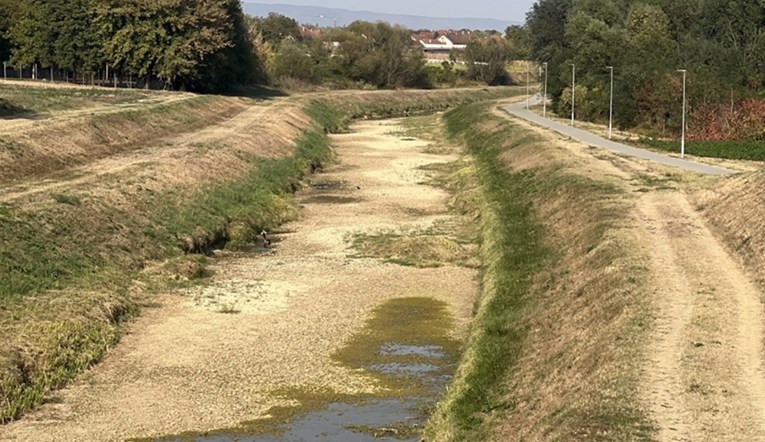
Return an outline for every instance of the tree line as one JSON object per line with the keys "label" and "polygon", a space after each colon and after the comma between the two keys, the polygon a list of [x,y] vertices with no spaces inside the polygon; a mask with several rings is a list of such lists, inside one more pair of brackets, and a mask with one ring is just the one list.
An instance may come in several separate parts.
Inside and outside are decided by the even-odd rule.
{"label": "tree line", "polygon": [[109,80],[106,72],[141,80],[145,85],[157,83],[168,89],[199,91],[221,91],[234,85],[265,84],[280,85],[292,82],[337,87],[429,87],[455,84],[461,80],[493,84],[507,82],[505,66],[517,53],[509,40],[472,41],[464,55],[469,62],[467,70],[452,69],[451,65],[427,66],[421,50],[411,40],[411,30],[383,23],[356,22],[344,28],[323,29],[320,33],[305,35],[295,20],[275,13],[265,17],[251,17],[244,14],[238,0],[0,0],[0,60],[18,68],[33,66],[65,73],[67,77],[82,81],[100,76]]}
{"label": "tree line", "polygon": [[[298,23],[291,19],[277,14],[271,14],[267,17],[252,19],[252,28],[260,32],[260,38],[255,41],[255,48],[266,62],[266,74],[272,83],[297,81],[310,85],[323,85],[341,88],[367,86],[383,88],[400,87],[427,88],[441,86],[454,86],[461,83],[474,82],[489,84],[506,84],[510,82],[506,68],[508,63],[520,54],[512,41],[502,37],[490,39],[490,32],[476,32],[474,38],[463,52],[452,54],[451,60],[441,64],[427,64],[418,43],[413,40],[411,30],[381,22],[373,23],[358,21],[342,28],[325,28],[314,34],[300,34]],[[465,69],[454,69],[454,61],[464,62]]]}
{"label": "tree line", "polygon": [[194,90],[215,90],[228,84],[253,81],[256,68],[240,3],[236,0],[207,0],[203,1],[157,0],[0,0],[0,58],[9,60],[12,66],[28,66],[37,63],[40,67],[65,70],[75,77],[95,74],[108,66],[114,72],[162,82],[168,88]]}
{"label": "tree line", "polygon": [[615,73],[615,122],[624,127],[644,126],[660,133],[677,130],[681,124],[682,77],[678,70],[685,69],[688,73],[688,100],[693,120],[692,127],[698,137],[763,137],[762,128],[741,129],[738,133],[724,133],[732,120],[761,97],[765,78],[765,5],[759,0],[539,0],[526,16],[531,58],[549,66],[549,91],[559,112],[570,113],[572,65],[576,68],[576,112],[582,119],[603,120],[608,117],[610,86],[609,66],[613,66]]}

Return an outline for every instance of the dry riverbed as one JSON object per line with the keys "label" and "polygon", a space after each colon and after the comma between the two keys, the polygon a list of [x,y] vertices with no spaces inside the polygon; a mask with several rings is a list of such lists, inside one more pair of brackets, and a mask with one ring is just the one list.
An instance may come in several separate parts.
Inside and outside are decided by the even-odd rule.
{"label": "dry riverbed", "polygon": [[[438,232],[440,240],[455,244],[444,229],[455,221],[447,209],[448,193],[425,183],[430,173],[420,167],[453,161],[457,157],[427,153],[428,143],[401,135],[396,120],[356,124],[353,133],[334,137],[339,164],[313,177],[313,186],[298,194],[303,216],[272,235],[274,245],[269,251],[221,252],[211,259],[214,276],[204,285],[162,298],[161,306],[147,312],[131,326],[130,332],[103,362],[36,412],[0,429],[0,440],[74,440],[91,441],[120,440],[241,428],[254,432],[280,430],[276,421],[338,402],[409,396],[421,387],[416,381],[392,381],[369,367],[393,355],[428,368],[422,361],[441,355],[451,364],[454,360],[478,290],[476,269],[452,264],[405,266],[372,257],[364,257],[352,246],[361,237],[422,237]],[[447,364],[435,367],[441,376]]]}

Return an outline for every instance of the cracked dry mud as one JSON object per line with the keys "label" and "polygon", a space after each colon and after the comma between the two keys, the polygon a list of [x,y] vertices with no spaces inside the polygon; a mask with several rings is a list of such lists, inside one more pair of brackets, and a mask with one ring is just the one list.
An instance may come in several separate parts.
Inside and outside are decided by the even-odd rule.
{"label": "cracked dry mud", "polygon": [[372,393],[376,387],[371,377],[334,362],[330,356],[361,328],[373,308],[395,297],[428,296],[448,303],[457,321],[456,334],[462,333],[478,290],[476,270],[452,266],[424,269],[386,264],[379,260],[353,258],[349,245],[354,234],[394,230],[418,230],[449,217],[446,208],[447,193],[421,183],[427,176],[417,168],[430,163],[452,161],[453,157],[423,153],[425,143],[392,135],[396,121],[359,123],[354,133],[333,137],[341,163],[314,180],[349,183],[330,194],[346,198],[342,204],[311,200],[317,191],[309,189],[297,196],[303,207],[301,220],[287,225],[272,253],[220,253],[212,260],[215,276],[208,286],[189,289],[185,296],[167,295],[159,308],[146,311],[104,361],[57,395],[59,399],[22,419],[0,429],[0,440],[71,441],[104,441],[227,428],[262,416],[272,406],[289,404],[271,394],[275,389],[294,388],[330,389],[338,393]]}

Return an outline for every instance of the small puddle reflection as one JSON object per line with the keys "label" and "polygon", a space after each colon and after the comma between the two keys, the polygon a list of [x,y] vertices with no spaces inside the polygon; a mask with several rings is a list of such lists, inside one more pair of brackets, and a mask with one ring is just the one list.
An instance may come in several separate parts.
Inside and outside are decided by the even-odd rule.
{"label": "small puddle reflection", "polygon": [[417,345],[405,345],[394,343],[385,343],[380,350],[380,354],[384,356],[419,356],[427,358],[445,359],[447,356],[442,347],[433,345],[415,346]]}
{"label": "small puddle reflection", "polygon": [[402,363],[393,362],[393,363],[371,365],[369,369],[386,374],[393,375],[419,375],[433,373],[438,371],[442,368],[437,365],[421,363]]}
{"label": "small puddle reflection", "polygon": [[446,304],[429,298],[398,298],[383,304],[367,324],[365,333],[361,333],[336,356],[337,360],[355,368],[364,369],[371,376],[378,379],[392,393],[376,397],[364,396],[323,402],[317,408],[300,411],[281,417],[272,417],[275,427],[263,426],[264,431],[258,431],[259,422],[268,423],[269,418],[251,423],[252,431],[246,427],[190,436],[160,438],[155,441],[238,442],[287,442],[317,441],[334,442],[421,441],[420,433],[428,418],[428,412],[451,380],[459,354],[459,343],[447,335],[452,325]]}
{"label": "small puddle reflection", "polygon": [[360,405],[337,403],[330,404],[325,410],[313,412],[292,421],[282,435],[243,436],[239,435],[225,435],[206,437],[199,437],[194,441],[215,442],[300,442],[304,441],[323,442],[368,442],[384,440],[411,441],[420,441],[420,436],[407,429],[417,429],[423,422],[417,409],[423,405],[415,400],[402,401],[394,400],[383,400]]}

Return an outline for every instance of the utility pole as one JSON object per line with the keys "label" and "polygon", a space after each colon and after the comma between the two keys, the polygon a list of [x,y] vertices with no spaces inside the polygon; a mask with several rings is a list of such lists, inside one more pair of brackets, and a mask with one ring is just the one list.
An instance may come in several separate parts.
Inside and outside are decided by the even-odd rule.
{"label": "utility pole", "polygon": [[572,80],[571,103],[571,126],[573,127],[575,124],[575,91],[576,81],[575,83],[576,75],[576,68],[575,64],[571,64],[572,70]]}
{"label": "utility pole", "polygon": [[609,117],[609,125],[608,136],[609,140],[612,139],[613,115],[614,86],[614,68],[615,67],[611,66],[606,67],[610,70],[610,81],[611,79],[610,88],[610,94]]}
{"label": "utility pole", "polygon": [[548,73],[548,63],[544,61],[543,66],[544,64],[545,76],[544,90],[543,103],[543,117],[546,117],[546,111],[547,95]]}
{"label": "utility pole", "polygon": [[685,150],[686,126],[686,77],[687,71],[684,69],[679,69],[678,72],[682,73],[683,77],[683,92],[682,115],[682,124],[681,147],[681,158],[684,158]]}

